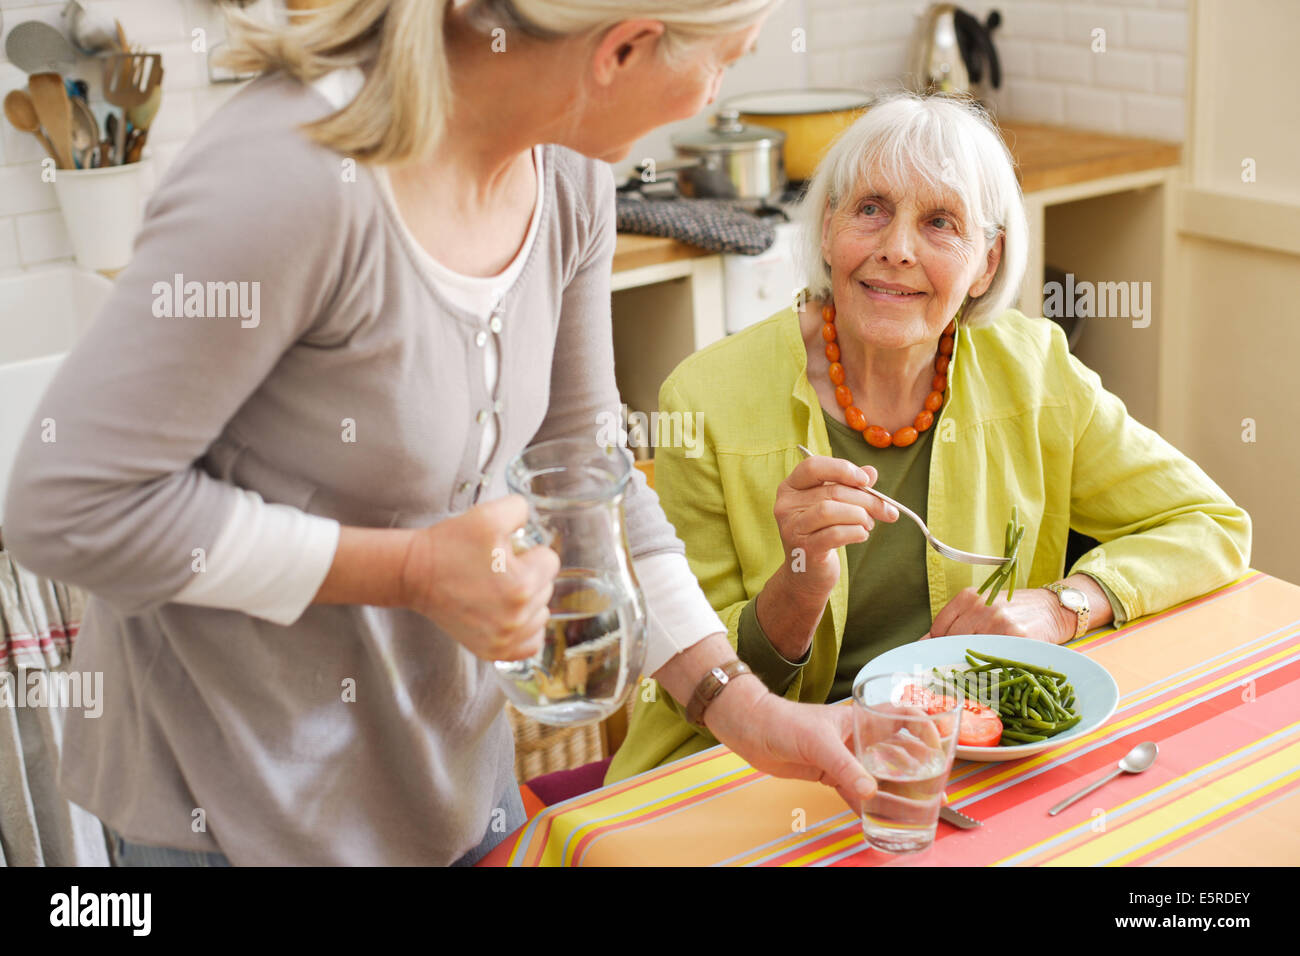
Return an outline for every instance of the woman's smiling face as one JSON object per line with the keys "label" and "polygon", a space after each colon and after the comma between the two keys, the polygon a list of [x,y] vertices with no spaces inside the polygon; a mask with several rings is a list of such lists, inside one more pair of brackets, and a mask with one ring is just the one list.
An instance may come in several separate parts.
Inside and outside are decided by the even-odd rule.
{"label": "woman's smiling face", "polygon": [[916,177],[901,188],[866,180],[843,208],[827,212],[823,220],[822,253],[830,267],[839,330],[879,348],[904,348],[937,340],[967,295],[979,296],[992,284],[1002,248],[1000,236],[991,248],[954,191],[936,193]]}

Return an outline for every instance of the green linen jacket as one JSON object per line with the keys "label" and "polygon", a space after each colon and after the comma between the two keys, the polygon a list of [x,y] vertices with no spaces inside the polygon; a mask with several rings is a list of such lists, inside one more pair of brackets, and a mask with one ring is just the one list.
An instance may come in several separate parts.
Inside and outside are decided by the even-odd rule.
{"label": "green linen jacket", "polygon": [[[1104,389],[1099,376],[1074,357],[1058,324],[1010,310],[981,328],[960,327],[930,461],[927,522],[936,537],[966,549],[1000,554],[1013,503],[1025,528],[1017,587],[1037,587],[1062,578],[1070,527],[1100,542],[1068,570],[1095,576],[1123,606],[1117,621],[1131,621],[1226,584],[1245,572],[1250,557],[1251,519],[1200,468],[1154,431],[1129,416],[1122,401]],[[819,402],[806,373],[806,353],[795,311],[791,308],[691,355],[663,382],[660,413],[702,414],[695,447],[657,447],[655,484],[665,511],[684,543],[692,570],[736,645],[739,616],[785,558],[773,511],[777,488],[801,459],[797,443],[826,456],[831,450]],[[605,780],[612,782],[713,746],[713,736],[688,724],[679,705],[663,690],[646,684]],[[809,658],[784,695],[791,700],[824,703],[834,678],[848,603],[847,557],[840,548],[841,573],[815,634]],[[982,584],[990,569],[949,561],[928,548],[926,570],[932,619],[961,589]]]}

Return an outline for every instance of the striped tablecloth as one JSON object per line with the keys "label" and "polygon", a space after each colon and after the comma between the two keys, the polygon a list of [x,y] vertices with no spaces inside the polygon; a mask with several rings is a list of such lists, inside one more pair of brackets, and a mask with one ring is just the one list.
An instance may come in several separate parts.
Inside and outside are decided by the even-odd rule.
{"label": "striped tablecloth", "polygon": [[[546,809],[494,851],[493,862],[515,865],[795,865],[869,866],[952,865],[1300,865],[1300,587],[1253,571],[1223,589],[1118,629],[1100,629],[1070,644],[1107,668],[1120,686],[1116,715],[1097,731],[1036,756],[1009,763],[956,762],[947,791],[950,804],[985,822],[978,830],[959,831],[941,822],[934,846],[922,853],[898,858],[866,847],[858,820],[826,786],[769,777],[720,747]],[[1046,809],[1114,767],[1129,748],[1146,739],[1159,743],[1159,759],[1145,774],[1122,775],[1053,818]]]}

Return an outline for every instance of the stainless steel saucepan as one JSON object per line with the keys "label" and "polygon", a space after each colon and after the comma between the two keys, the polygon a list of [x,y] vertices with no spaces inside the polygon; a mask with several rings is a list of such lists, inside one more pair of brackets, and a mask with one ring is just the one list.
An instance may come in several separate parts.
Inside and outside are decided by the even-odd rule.
{"label": "stainless steel saucepan", "polygon": [[621,192],[638,192],[644,195],[670,195],[675,192],[685,197],[736,200],[760,205],[777,201],[787,189],[783,152],[785,135],[782,131],[740,122],[737,110],[725,109],[718,112],[708,130],[672,136],[671,143],[678,157],[671,160],[650,160],[639,165]]}

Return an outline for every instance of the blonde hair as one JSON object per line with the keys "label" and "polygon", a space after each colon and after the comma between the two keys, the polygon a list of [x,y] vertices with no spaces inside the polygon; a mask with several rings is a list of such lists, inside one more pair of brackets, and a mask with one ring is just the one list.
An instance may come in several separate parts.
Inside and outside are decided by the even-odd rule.
{"label": "blonde hair", "polygon": [[256,73],[281,70],[307,83],[340,68],[361,67],[367,77],[357,96],[344,108],[304,127],[307,135],[320,144],[368,163],[397,164],[427,158],[444,136],[453,101],[445,37],[445,18],[451,5],[462,10],[467,23],[487,38],[498,27],[512,37],[526,36],[542,42],[604,30],[627,19],[654,19],[666,25],[657,48],[666,65],[674,65],[697,43],[751,26],[782,0],[440,0],[335,0],[325,6],[291,18],[288,23],[266,24],[233,10],[227,10],[232,41],[222,61],[232,69]]}
{"label": "blonde hair", "polygon": [[936,194],[955,193],[963,203],[968,219],[991,245],[1001,234],[1003,245],[999,266],[988,289],[978,298],[967,299],[961,322],[972,327],[985,324],[1011,306],[1018,294],[1028,257],[1027,218],[1011,155],[984,110],[970,98],[893,92],[878,97],[858,120],[837,139],[817,169],[803,200],[800,263],[810,299],[826,299],[832,292],[831,272],[822,254],[822,222],[827,211],[839,212],[855,199],[855,192],[866,182],[885,184],[901,193],[917,185]]}

